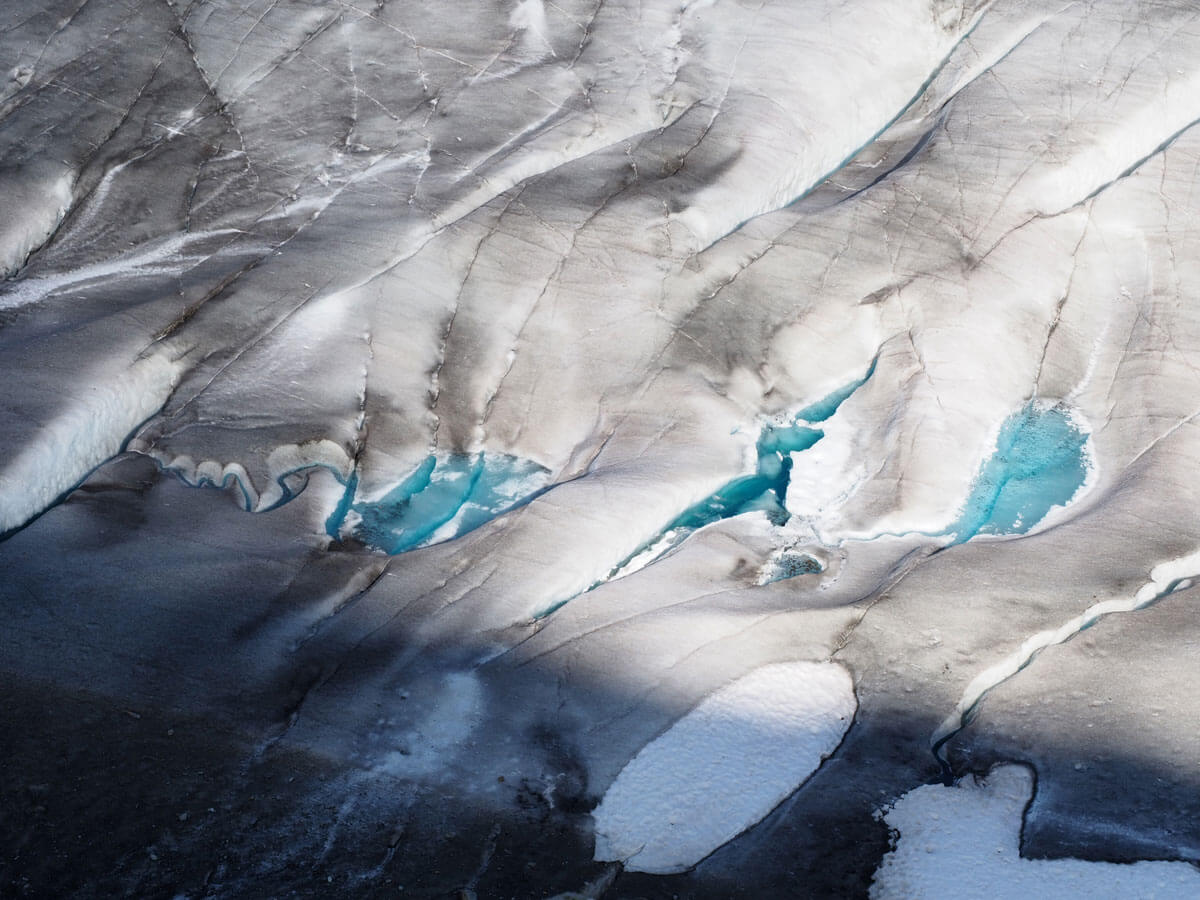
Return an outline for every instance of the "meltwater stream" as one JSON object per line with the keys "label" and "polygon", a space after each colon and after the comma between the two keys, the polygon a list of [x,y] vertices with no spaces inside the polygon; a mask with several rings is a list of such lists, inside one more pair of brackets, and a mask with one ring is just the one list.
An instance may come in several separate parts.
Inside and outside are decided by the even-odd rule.
{"label": "meltwater stream", "polygon": [[[418,468],[382,497],[369,500],[357,498],[358,478],[354,473],[346,482],[343,496],[326,523],[326,534],[335,538],[349,535],[391,555],[462,536],[501,514],[527,503],[550,487],[550,471],[532,461],[504,454],[480,452],[432,454]],[[787,519],[785,502],[792,464],[791,453],[805,451],[823,437],[823,432],[804,423],[827,419],[872,374],[874,364],[865,377],[798,413],[790,422],[765,425],[757,442],[757,472],[732,480],[718,491],[681,513],[652,539],[615,567],[605,581],[639,561],[638,568],[662,555],[695,530],[713,522],[753,510],[763,510],[777,524]]]}

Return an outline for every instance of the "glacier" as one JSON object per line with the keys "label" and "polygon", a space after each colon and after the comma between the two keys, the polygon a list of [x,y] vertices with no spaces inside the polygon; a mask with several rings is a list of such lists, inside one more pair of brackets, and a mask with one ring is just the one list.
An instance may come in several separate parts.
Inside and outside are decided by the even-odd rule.
{"label": "glacier", "polygon": [[1200,205],[1200,10],[1185,0],[816,0],[807,4],[734,0],[373,0],[8,0],[0,11],[0,550],[1,821],[0,894],[18,896],[620,897],[1195,896],[1200,850],[1200,693],[1197,689],[1200,466]]}

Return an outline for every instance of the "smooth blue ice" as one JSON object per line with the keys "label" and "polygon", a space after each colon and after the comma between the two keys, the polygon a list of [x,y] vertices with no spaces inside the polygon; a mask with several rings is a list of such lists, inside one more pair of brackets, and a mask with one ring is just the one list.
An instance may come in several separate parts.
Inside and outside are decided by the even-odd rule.
{"label": "smooth blue ice", "polygon": [[351,510],[359,516],[351,534],[363,543],[394,555],[433,542],[434,538],[447,540],[466,534],[505,512],[525,504],[547,488],[548,473],[545,468],[531,461],[507,455],[486,453],[466,454],[429,455],[416,470],[380,499],[372,501],[353,500],[358,480],[352,475],[341,501],[326,523],[326,532],[335,537],[340,535]]}
{"label": "smooth blue ice", "polygon": [[998,436],[996,451],[984,464],[973,485],[963,510],[948,530],[959,544],[978,534],[1023,534],[1042,520],[1052,507],[1066,505],[1084,483],[1088,470],[1086,447],[1090,435],[1078,427],[1063,409],[1031,403],[1005,421]]}

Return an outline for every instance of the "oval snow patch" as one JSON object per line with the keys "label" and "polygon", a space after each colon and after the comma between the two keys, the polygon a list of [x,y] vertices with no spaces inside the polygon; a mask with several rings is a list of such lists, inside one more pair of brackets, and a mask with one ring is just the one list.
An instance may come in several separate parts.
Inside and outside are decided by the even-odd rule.
{"label": "oval snow patch", "polygon": [[837,663],[795,662],[763,666],[709,696],[659,737],[644,747],[622,770],[594,812],[597,861],[621,860],[627,870],[663,874],[682,872],[761,819],[811,775],[840,742],[857,710],[853,682],[848,672]]}

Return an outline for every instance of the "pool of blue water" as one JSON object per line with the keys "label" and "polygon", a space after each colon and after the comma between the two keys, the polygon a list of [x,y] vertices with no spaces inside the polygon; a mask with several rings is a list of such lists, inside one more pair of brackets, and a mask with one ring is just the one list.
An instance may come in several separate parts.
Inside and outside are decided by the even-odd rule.
{"label": "pool of blue water", "polygon": [[357,477],[353,475],[347,482],[343,497],[326,523],[326,532],[333,537],[341,536],[352,511],[356,515],[350,530],[353,536],[370,546],[394,554],[464,535],[501,514],[527,503],[548,487],[548,470],[532,461],[502,454],[480,453],[448,453],[428,456],[418,468],[384,496],[370,501],[356,499]]}
{"label": "pool of blue water", "polygon": [[[343,496],[326,522],[326,533],[335,538],[350,536],[392,555],[463,535],[501,514],[529,502],[549,487],[549,471],[531,461],[503,454],[483,453],[442,453],[428,456],[415,470],[384,496],[368,501],[359,498],[357,473],[346,481]],[[764,511],[771,520],[781,525],[787,519],[786,498],[794,454],[808,450],[825,435],[812,424],[826,421],[872,374],[876,366],[873,361],[865,375],[783,421],[763,425],[756,443],[756,472],[735,479],[683,512],[612,570],[616,573],[651,547],[660,546],[655,559],[697,529],[719,520],[755,510]]]}
{"label": "pool of blue water", "polygon": [[824,436],[824,432],[795,422],[782,425],[769,425],[764,428],[756,444],[757,458],[757,471],[729,482],[716,492],[688,509],[669,524],[666,530],[679,529],[694,530],[716,521],[754,510],[762,510],[779,525],[787,518],[786,497],[793,462],[790,453],[806,451]]}
{"label": "pool of blue water", "polygon": [[620,576],[625,572],[659,558],[681,543],[695,530],[717,521],[752,511],[763,511],[775,525],[782,525],[789,517],[786,501],[793,461],[792,454],[807,451],[824,437],[824,431],[812,425],[828,420],[848,398],[867,382],[875,371],[874,359],[864,375],[796,413],[783,422],[769,422],[762,427],[755,445],[757,461],[755,473],[736,478],[679,515],[611,570],[609,574],[591,587]]}
{"label": "pool of blue water", "polygon": [[1085,482],[1089,469],[1087,444],[1090,436],[1061,408],[1030,403],[1009,418],[1001,427],[995,452],[984,462],[957,520],[947,529],[959,544],[977,535],[1023,534],[1040,522],[1054,506],[1066,506]]}

